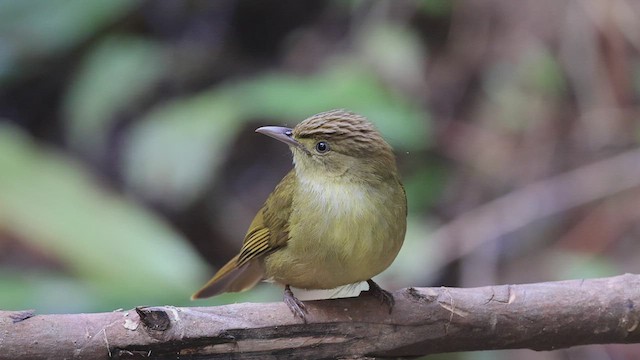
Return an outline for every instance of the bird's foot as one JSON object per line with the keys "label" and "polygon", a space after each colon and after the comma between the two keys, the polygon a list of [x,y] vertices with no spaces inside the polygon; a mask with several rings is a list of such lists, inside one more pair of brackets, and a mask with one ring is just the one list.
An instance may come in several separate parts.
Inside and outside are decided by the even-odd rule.
{"label": "bird's foot", "polygon": [[308,311],[303,303],[298,299],[295,296],[292,292],[289,285],[285,285],[284,296],[283,300],[289,308],[294,315],[295,316],[301,319],[306,323],[306,315]]}
{"label": "bird's foot", "polygon": [[381,303],[386,305],[389,310],[389,314],[391,314],[395,301],[391,293],[383,289],[376,283],[370,278],[367,282],[369,286],[369,290],[365,291],[369,294],[379,299]]}

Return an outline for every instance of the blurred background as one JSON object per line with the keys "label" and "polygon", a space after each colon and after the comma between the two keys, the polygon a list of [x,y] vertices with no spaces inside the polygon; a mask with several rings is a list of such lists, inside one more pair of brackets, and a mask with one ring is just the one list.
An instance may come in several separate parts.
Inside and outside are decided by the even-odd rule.
{"label": "blurred background", "polygon": [[[463,0],[385,1],[295,0],[144,1],[122,0],[1,0],[0,11],[0,309],[35,309],[40,313],[104,311],[141,305],[205,305],[252,301],[281,301],[281,288],[264,284],[249,292],[192,303],[188,297],[240,248],[248,224],[278,181],[292,167],[288,148],[252,131],[262,125],[294,125],[309,115],[335,108],[347,108],[370,118],[395,148],[409,200],[408,231],[404,247],[395,264],[376,279],[389,290],[412,286],[476,286],[596,277],[640,271],[640,126],[638,102],[640,90],[640,2],[629,0]],[[434,359],[632,359],[640,347],[607,345],[539,353],[523,350],[439,355]]]}

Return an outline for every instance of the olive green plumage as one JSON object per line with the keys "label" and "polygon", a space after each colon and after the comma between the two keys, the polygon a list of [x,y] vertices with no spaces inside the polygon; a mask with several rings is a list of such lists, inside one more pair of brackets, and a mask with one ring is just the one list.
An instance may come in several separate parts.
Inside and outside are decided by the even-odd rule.
{"label": "olive green plumage", "polygon": [[228,262],[193,298],[204,298],[222,293],[247,290],[264,278],[286,285],[285,300],[294,313],[303,318],[306,311],[303,304],[293,297],[288,286],[309,289],[329,289],[368,280],[373,293],[392,306],[393,298],[369,279],[387,268],[395,258],[403,242],[406,228],[407,205],[405,193],[398,176],[395,159],[391,148],[372,125],[362,116],[342,110],[335,110],[315,115],[305,120],[292,129],[277,127],[263,127],[256,131],[288,143],[293,154],[294,168],[278,184],[250,225],[239,254]]}

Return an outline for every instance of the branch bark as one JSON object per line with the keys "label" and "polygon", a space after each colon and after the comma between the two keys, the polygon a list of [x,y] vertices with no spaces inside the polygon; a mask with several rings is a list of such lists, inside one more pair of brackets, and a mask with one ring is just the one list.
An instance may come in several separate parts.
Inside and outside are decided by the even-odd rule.
{"label": "branch bark", "polygon": [[391,315],[374,299],[363,294],[359,297],[305,302],[309,311],[308,324],[304,324],[294,317],[284,303],[253,304],[249,303],[213,307],[183,308],[168,306],[139,308],[132,310],[107,313],[54,315],[34,315],[28,312],[0,312],[0,359],[50,359],[55,358],[98,359],[135,359],[151,357],[158,359],[268,359],[289,358],[306,359],[407,357],[445,352],[516,348],[548,350],[586,344],[640,342],[640,275],[626,274],[610,278],[468,288],[409,288],[395,292],[396,305]]}

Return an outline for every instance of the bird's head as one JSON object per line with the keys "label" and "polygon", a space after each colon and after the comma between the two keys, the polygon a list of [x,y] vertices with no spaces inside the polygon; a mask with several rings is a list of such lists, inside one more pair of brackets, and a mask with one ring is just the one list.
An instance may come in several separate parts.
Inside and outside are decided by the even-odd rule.
{"label": "bird's head", "polygon": [[395,158],[391,147],[382,137],[376,128],[364,117],[354,113],[343,110],[333,110],[309,117],[293,128],[270,126],[260,128],[255,131],[269,136],[288,144],[293,154],[296,173],[301,177],[317,177],[331,179],[335,181],[370,182],[375,181],[382,181],[396,176],[397,172]]}

